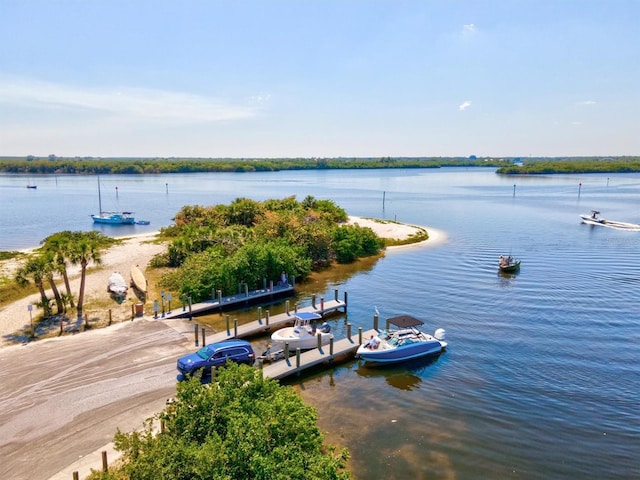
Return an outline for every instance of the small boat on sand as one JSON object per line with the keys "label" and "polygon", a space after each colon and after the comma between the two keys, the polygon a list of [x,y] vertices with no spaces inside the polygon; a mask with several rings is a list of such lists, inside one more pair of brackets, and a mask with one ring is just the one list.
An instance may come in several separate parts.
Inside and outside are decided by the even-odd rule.
{"label": "small boat on sand", "polygon": [[108,291],[116,295],[120,296],[124,296],[127,292],[128,286],[123,277],[120,273],[114,271],[108,280]]}
{"label": "small boat on sand", "polygon": [[401,315],[387,319],[388,325],[395,325],[395,329],[384,330],[361,345],[356,352],[356,356],[370,363],[386,364],[400,362],[440,353],[448,347],[445,341],[445,330],[441,328],[437,329],[432,336],[418,329],[424,322],[409,315]]}
{"label": "small boat on sand", "polygon": [[131,285],[135,288],[141,293],[146,294],[147,290],[147,281],[144,274],[141,270],[137,265],[133,265],[130,271],[131,281]]}
{"label": "small boat on sand", "polygon": [[519,270],[521,261],[514,259],[511,255],[507,256],[500,255],[499,258],[499,263],[498,261],[500,271],[504,272],[511,273],[515,272]]}

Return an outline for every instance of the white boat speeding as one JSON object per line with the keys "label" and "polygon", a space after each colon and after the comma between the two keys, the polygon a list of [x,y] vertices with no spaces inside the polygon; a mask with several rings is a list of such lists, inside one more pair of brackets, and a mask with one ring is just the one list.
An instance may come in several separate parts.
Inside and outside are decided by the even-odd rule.
{"label": "white boat speeding", "polygon": [[321,345],[327,345],[334,336],[330,331],[330,326],[325,322],[318,326],[318,322],[322,320],[321,316],[312,312],[300,312],[294,314],[294,325],[291,327],[285,327],[273,333],[271,337],[271,341],[282,347],[288,342],[290,350],[301,349],[309,349],[318,347],[318,337],[320,335]]}
{"label": "white boat speeding", "polygon": [[640,230],[640,225],[631,223],[614,221],[608,220],[603,218],[599,216],[600,212],[596,210],[592,210],[590,214],[580,214],[580,219],[581,217],[583,223],[593,225],[598,225],[621,229],[634,230]]}
{"label": "white boat speeding", "polygon": [[381,364],[401,362],[425,356],[441,353],[447,346],[445,339],[445,330],[440,328],[435,331],[433,336],[421,331],[417,327],[425,323],[420,320],[408,315],[400,315],[387,320],[390,325],[394,325],[397,329],[384,330],[361,345],[356,352],[356,356],[368,362]]}

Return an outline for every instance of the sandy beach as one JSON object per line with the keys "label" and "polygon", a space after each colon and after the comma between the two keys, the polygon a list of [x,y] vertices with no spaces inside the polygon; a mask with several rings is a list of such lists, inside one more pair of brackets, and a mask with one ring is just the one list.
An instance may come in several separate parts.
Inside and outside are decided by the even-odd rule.
{"label": "sandy beach", "polygon": [[[90,265],[86,280],[84,310],[90,321],[105,320],[106,312],[111,311],[112,323],[131,319],[132,306],[140,300],[135,295],[133,289],[129,289],[126,300],[120,304],[109,298],[107,291],[108,278],[114,272],[119,272],[128,282],[131,266],[138,265],[143,272],[152,258],[165,250],[166,245],[155,242],[157,233],[126,237],[123,242],[112,247],[102,255],[102,263],[98,265]],[[414,235],[422,229],[427,230],[430,238],[424,242],[388,248],[389,251],[408,248],[431,247],[439,245],[446,241],[446,233],[429,227],[421,227],[394,222],[351,216],[348,223],[370,228],[380,237],[402,240]],[[15,344],[26,340],[26,336],[19,334],[28,332],[30,325],[29,305],[39,301],[39,294],[35,294],[6,305],[0,305],[0,347]],[[0,262],[0,274],[12,278],[21,262],[14,260]],[[80,276],[78,267],[74,267],[69,270],[72,291],[76,296],[79,289]],[[68,330],[75,330],[77,326],[72,318],[70,323],[64,327]],[[151,307],[147,301],[145,312],[149,316]],[[39,314],[34,306],[33,316]]]}

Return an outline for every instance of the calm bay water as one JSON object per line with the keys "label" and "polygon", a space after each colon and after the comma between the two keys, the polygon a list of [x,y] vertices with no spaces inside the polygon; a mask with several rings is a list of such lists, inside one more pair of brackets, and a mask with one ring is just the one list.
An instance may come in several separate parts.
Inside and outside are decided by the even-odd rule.
{"label": "calm bay water", "polygon": [[[499,177],[490,169],[443,169],[427,170],[295,172],[145,176],[101,176],[104,210],[134,210],[138,219],[151,220],[151,226],[101,227],[107,235],[124,235],[153,231],[169,224],[182,205],[228,203],[239,196],[260,200],[296,195],[331,199],[353,215],[390,219],[445,230],[448,241],[439,247],[394,249],[377,261],[341,268],[299,286],[298,300],[304,305],[312,293],[331,298],[335,289],[349,296],[348,315],[330,320],[337,335],[345,332],[347,322],[370,329],[375,305],[383,318],[404,312],[424,319],[429,331],[445,327],[450,349],[440,357],[389,368],[367,368],[357,360],[312,373],[290,383],[318,410],[320,424],[330,443],[349,447],[357,479],[521,478],[640,478],[640,232],[581,225],[578,215],[599,208],[604,218],[640,224],[640,174],[523,177]],[[89,215],[98,209],[96,177],[24,177],[0,174],[0,251],[32,247],[54,231],[94,229]],[[521,271],[515,275],[500,275],[497,270],[497,255],[510,253],[523,260]],[[24,188],[31,181],[38,185],[37,191]]]}

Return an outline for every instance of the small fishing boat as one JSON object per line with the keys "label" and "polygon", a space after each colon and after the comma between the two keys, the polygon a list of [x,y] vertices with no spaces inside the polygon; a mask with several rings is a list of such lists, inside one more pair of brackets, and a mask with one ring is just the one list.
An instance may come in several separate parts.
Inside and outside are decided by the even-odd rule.
{"label": "small fishing boat", "polygon": [[321,345],[327,345],[334,336],[330,331],[330,326],[325,322],[320,325],[316,325],[323,318],[319,315],[312,312],[300,312],[294,314],[294,325],[291,327],[285,327],[273,333],[271,337],[271,341],[282,347],[288,342],[290,350],[301,349],[309,349],[316,348],[318,345],[317,335],[321,336]]}
{"label": "small fishing boat", "polygon": [[521,261],[514,259],[511,255],[507,256],[499,255],[499,267],[500,271],[504,272],[511,273],[518,271],[520,267]]}
{"label": "small fishing boat", "polygon": [[31,189],[37,189],[37,185],[32,184],[28,184],[26,187],[26,188]]}
{"label": "small fishing boat", "polygon": [[115,295],[122,296],[126,294],[128,289],[128,285],[121,274],[115,271],[108,279],[108,291]]}
{"label": "small fishing boat", "polygon": [[441,328],[437,329],[432,336],[418,329],[424,322],[410,315],[401,315],[387,319],[388,324],[397,327],[394,329],[384,330],[361,345],[356,352],[356,356],[370,363],[387,364],[401,362],[430,355],[438,354],[445,350],[447,346],[445,339],[445,330]]}

